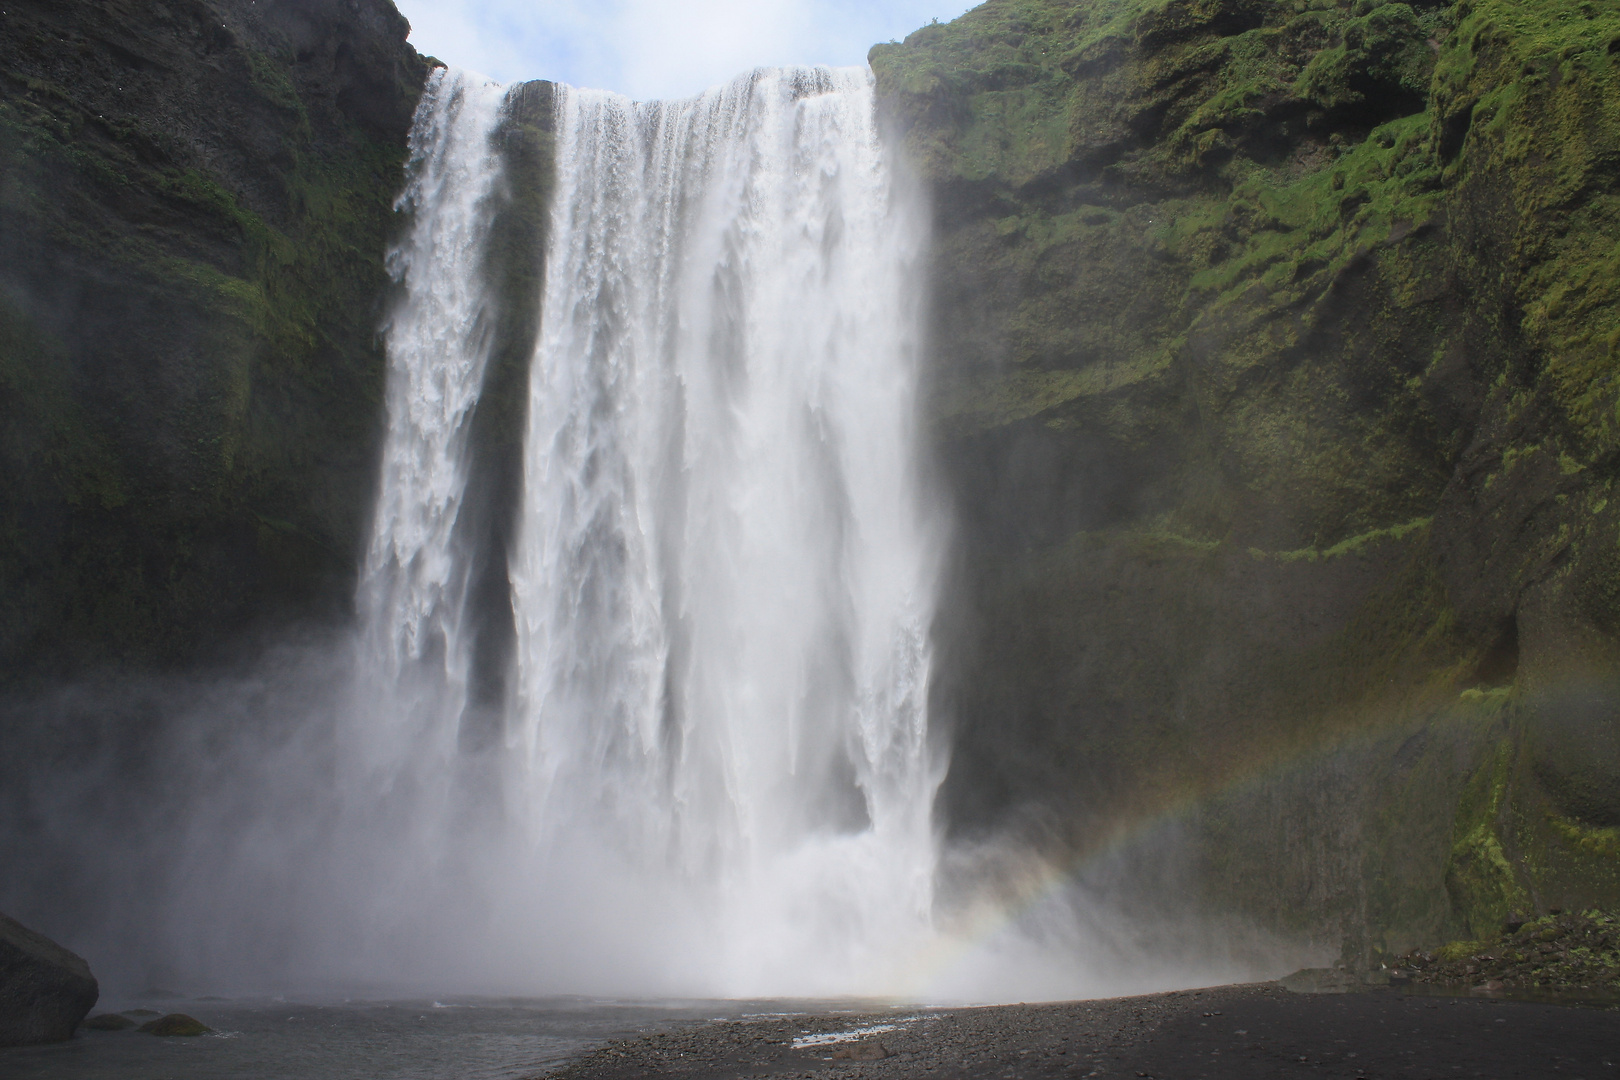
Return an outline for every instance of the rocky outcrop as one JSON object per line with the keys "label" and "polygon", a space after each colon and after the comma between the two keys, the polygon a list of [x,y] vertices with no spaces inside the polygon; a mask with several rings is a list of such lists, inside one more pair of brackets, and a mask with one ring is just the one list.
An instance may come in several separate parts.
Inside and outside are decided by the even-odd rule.
{"label": "rocky outcrop", "polygon": [[67,1041],[97,1000],[100,990],[85,960],[0,913],[0,1047]]}
{"label": "rocky outcrop", "polygon": [[1489,933],[1510,910],[1578,909],[1620,897],[1615,831],[1620,654],[1620,385],[1620,186],[1620,15],[1612,6],[1523,0],[1251,2],[1247,0],[994,0],[872,52],[882,103],[936,197],[933,428],[961,527],[957,577],[943,622],[936,714],[954,726],[954,753],[941,804],[957,837],[1010,833],[1081,870],[1125,840],[1150,862],[1194,866],[1187,894],[1283,930],[1381,953]]}
{"label": "rocky outcrop", "polygon": [[347,608],[374,481],[385,364],[377,335],[390,287],[385,265],[412,114],[430,64],[405,44],[409,26],[387,0],[172,0],[151,4],[17,0],[0,19],[0,334],[0,677],[1,681],[123,660],[150,664],[191,660],[255,622],[341,617]]}

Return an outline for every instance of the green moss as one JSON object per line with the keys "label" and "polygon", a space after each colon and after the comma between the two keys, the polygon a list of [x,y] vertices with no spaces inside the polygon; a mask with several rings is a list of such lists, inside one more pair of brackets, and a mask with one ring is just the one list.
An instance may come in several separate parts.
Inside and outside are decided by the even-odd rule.
{"label": "green moss", "polygon": [[[158,17],[137,28],[164,64],[140,75],[141,94],[99,99],[108,58],[94,49],[56,53],[52,35],[35,51],[0,48],[0,234],[15,257],[7,270],[0,358],[8,399],[16,402],[0,471],[18,478],[5,493],[12,543],[0,545],[0,586],[12,599],[0,646],[0,678],[31,677],[80,663],[161,662],[189,656],[248,619],[329,613],[354,570],[371,477],[384,370],[377,327],[390,283],[382,259],[397,223],[391,202],[402,177],[404,128],[392,135],[338,107],[334,88],[310,82],[313,61],[223,38],[206,62],[186,51],[196,44]],[[160,113],[179,82],[254,131],[249,140],[219,129],[214,117]],[[71,23],[118,22],[122,9],[84,8],[28,16]],[[388,59],[355,53],[353,78],[373,78]],[[28,74],[45,57],[63,82]],[[417,87],[398,86],[406,117]],[[348,47],[388,49],[361,34]]]}
{"label": "green moss", "polygon": [[1532,906],[1513,859],[1504,845],[1503,830],[1511,796],[1511,782],[1516,761],[1516,748],[1512,740],[1504,739],[1497,744],[1494,753],[1469,783],[1458,806],[1454,838],[1446,871],[1446,884],[1454,906],[1469,931],[1478,937],[1495,932],[1512,912]]}
{"label": "green moss", "polygon": [[1620,919],[1605,910],[1593,908],[1582,911],[1543,915],[1539,918],[1517,919],[1500,933],[1477,940],[1451,942],[1430,955],[1417,951],[1396,960],[1403,973],[1419,982],[1475,987],[1492,980],[1510,989],[1612,992],[1620,988],[1620,952],[1613,934]]}
{"label": "green moss", "polygon": [[1313,562],[1323,559],[1331,559],[1363,553],[1368,546],[1386,540],[1401,540],[1411,533],[1430,527],[1433,518],[1422,518],[1411,522],[1385,528],[1371,530],[1345,539],[1326,549],[1308,548],[1284,552],[1267,553],[1251,548],[1251,555],[1257,558],[1271,558],[1283,562]]}
{"label": "green moss", "polygon": [[1491,942],[1483,941],[1455,941],[1442,946],[1435,953],[1441,961],[1452,962],[1464,960],[1488,948]]}
{"label": "green moss", "polygon": [[1439,28],[1440,19],[1432,15],[1424,18],[1404,3],[1378,4],[1359,17],[1349,17],[1329,25],[1338,43],[1315,54],[1301,72],[1295,90],[1300,98],[1327,110],[1357,109],[1407,98],[1411,112],[1421,111],[1436,60],[1427,42]]}
{"label": "green moss", "polygon": [[301,133],[308,134],[308,112],[288,72],[286,59],[278,60],[257,49],[248,48],[242,50],[241,55],[253,84],[264,99],[297,119]]}
{"label": "green moss", "polygon": [[[1405,755],[1404,745],[1374,740],[1343,783],[1399,793],[1347,806],[1343,846],[1311,865],[1298,831],[1317,805],[1306,781],[1220,810],[1230,825],[1200,851],[1232,903],[1301,929],[1344,919],[1347,935],[1376,950],[1464,936],[1533,897],[1610,904],[1620,891],[1602,839],[1570,833],[1533,770],[1535,719],[1519,704],[1525,691],[1620,664],[1620,528],[1609,491],[1620,459],[1620,212],[1612,176],[1620,145],[1620,10],[1611,5],[1478,0],[1455,4],[1168,2],[1067,4],[996,1],[872,53],[881,102],[936,197],[936,310],[930,408],[962,510],[969,596],[952,617],[978,629],[961,649],[961,680],[940,692],[962,719],[958,761],[944,799],[962,821],[992,819],[999,798],[1017,821],[1050,804],[1054,831],[1080,837],[1101,821],[1209,798],[1259,763],[1332,757],[1351,739],[1398,728],[1451,748],[1428,767],[1463,771],[1434,790],[1378,754]],[[1296,908],[1258,896],[1248,881],[1292,881]],[[1039,748],[1002,755],[1007,739]]]}

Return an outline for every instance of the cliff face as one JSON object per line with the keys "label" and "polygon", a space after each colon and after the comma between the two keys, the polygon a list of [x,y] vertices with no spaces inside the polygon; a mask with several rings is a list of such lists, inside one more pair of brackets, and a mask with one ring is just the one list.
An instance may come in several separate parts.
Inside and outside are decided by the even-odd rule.
{"label": "cliff face", "polygon": [[1009,831],[1077,866],[1125,837],[1179,836],[1204,896],[1275,926],[1375,951],[1494,931],[1508,912],[1620,901],[1620,499],[1612,503],[1620,440],[1620,10],[1577,0],[1463,0],[1455,5],[1364,0],[992,0],[961,18],[872,51],[883,103],[936,197],[934,375],[930,413],[962,528],[936,705],[955,733],[942,807],[957,836]]}
{"label": "cliff face", "polygon": [[387,0],[167,0],[163,3],[16,1],[0,17],[0,310],[0,612],[0,670],[8,679],[114,659],[160,663],[199,656],[222,635],[256,621],[338,615],[348,606],[374,480],[384,369],[378,331],[389,286],[385,264],[412,115],[429,65],[406,44],[408,25]]}

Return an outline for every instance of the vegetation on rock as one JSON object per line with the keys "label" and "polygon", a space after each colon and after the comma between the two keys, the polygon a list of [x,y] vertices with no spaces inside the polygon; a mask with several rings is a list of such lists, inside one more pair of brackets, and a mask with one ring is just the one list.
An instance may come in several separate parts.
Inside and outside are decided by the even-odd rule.
{"label": "vegetation on rock", "polygon": [[8,680],[113,660],[163,663],[190,658],[251,621],[339,614],[347,605],[374,479],[383,371],[378,332],[389,288],[383,260],[392,233],[408,128],[428,65],[405,44],[408,25],[386,0],[367,0],[344,9],[308,0],[257,6],[240,0],[60,4],[21,0],[0,13],[0,244],[9,254],[0,270],[0,571],[0,677]]}
{"label": "vegetation on rock", "polygon": [[1591,989],[1620,992],[1620,921],[1613,914],[1593,910],[1582,913],[1556,913],[1525,921],[1522,916],[1507,922],[1499,936],[1487,941],[1452,942],[1432,954],[1416,950],[1396,960],[1395,970],[1416,983],[1562,992]]}
{"label": "vegetation on rock", "polygon": [[996,0],[871,53],[883,105],[936,199],[934,369],[930,411],[962,529],[935,711],[954,725],[955,753],[942,804],[956,834],[1011,830],[1081,868],[1118,847],[1176,843],[1199,869],[1188,889],[1278,929],[1344,941],[1359,959],[1476,934],[1516,910],[1579,909],[1620,900],[1620,535],[1620,502],[1612,501],[1620,434],[1620,8],[1576,0],[1389,3],[1383,0]]}

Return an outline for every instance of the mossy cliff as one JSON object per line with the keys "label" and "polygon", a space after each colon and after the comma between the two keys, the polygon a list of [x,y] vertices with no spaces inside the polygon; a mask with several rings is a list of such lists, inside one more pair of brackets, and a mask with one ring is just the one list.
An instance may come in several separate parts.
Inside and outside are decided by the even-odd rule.
{"label": "mossy cliff", "polygon": [[1192,847],[1197,891],[1275,928],[1378,953],[1491,934],[1510,912],[1612,905],[1620,896],[1620,384],[1620,6],[1608,0],[996,0],[871,52],[881,103],[935,199],[932,423],[961,527],[936,703],[955,744],[941,805],[957,836],[1009,830],[1077,866],[1118,842],[1173,834]]}
{"label": "mossy cliff", "polygon": [[382,261],[393,236],[409,127],[430,64],[406,44],[408,25],[387,0],[166,0],[162,3],[9,1],[0,20],[0,307],[0,667],[5,681],[111,661],[166,662],[192,658],[255,622],[340,615],[348,607],[375,478],[384,368],[378,331],[391,287]]}

